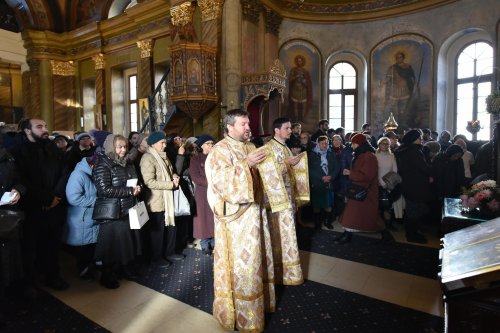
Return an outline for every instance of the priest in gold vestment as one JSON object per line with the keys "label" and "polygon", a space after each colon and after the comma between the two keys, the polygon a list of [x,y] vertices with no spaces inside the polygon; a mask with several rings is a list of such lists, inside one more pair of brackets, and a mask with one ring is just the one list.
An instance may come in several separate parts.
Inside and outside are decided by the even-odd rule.
{"label": "priest in gold vestment", "polygon": [[[307,169],[307,154],[301,154],[295,157],[285,143],[291,134],[291,123],[289,118],[279,118],[273,121],[274,137],[264,146],[269,150],[266,160],[260,163],[258,167],[262,177],[265,191],[269,225],[272,243],[275,278],[276,283],[287,285],[301,285],[304,281],[300,261],[295,225],[295,215],[297,204],[309,202],[309,191]],[[277,169],[277,173],[272,172]],[[267,170],[272,171],[268,174]]]}
{"label": "priest in gold vestment", "polygon": [[214,292],[213,315],[226,330],[235,330],[246,332],[260,332],[264,330],[264,311],[275,311],[274,270],[270,236],[263,196],[263,189],[258,172],[255,166],[266,158],[266,151],[257,151],[252,143],[248,142],[250,131],[248,113],[240,110],[230,110],[224,118],[224,125],[228,135],[213,147],[206,160],[205,167],[208,183],[207,199],[215,217]]}

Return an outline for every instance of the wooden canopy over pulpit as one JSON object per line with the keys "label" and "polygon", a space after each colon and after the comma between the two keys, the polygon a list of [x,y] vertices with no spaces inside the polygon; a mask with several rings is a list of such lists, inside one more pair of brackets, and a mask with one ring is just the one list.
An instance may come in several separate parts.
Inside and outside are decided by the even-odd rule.
{"label": "wooden canopy over pulpit", "polygon": [[216,86],[216,49],[208,45],[196,43],[182,43],[170,47],[172,63],[171,78],[171,101],[182,111],[189,115],[192,119],[196,120],[214,107],[217,101]]}

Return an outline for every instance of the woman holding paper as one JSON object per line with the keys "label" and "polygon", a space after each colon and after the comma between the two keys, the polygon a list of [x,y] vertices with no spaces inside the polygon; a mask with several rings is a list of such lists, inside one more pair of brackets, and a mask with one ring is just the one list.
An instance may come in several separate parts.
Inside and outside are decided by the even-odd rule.
{"label": "woman holding paper", "polygon": [[[132,275],[126,266],[135,258],[134,245],[128,219],[128,211],[134,204],[134,197],[140,195],[141,187],[137,185],[137,175],[133,164],[126,158],[128,145],[128,139],[120,135],[115,135],[112,140],[106,140],[109,144],[104,147],[106,153],[98,155],[98,160],[93,170],[93,181],[97,190],[97,197],[116,198],[120,207],[119,219],[100,220],[100,228],[96,248],[95,259],[103,262],[103,273],[101,277],[101,284],[110,289],[119,288],[117,273],[131,279]],[[99,201],[97,199],[94,210],[99,209]]]}
{"label": "woman holding paper", "polygon": [[174,218],[174,209],[173,190],[179,186],[179,176],[173,172],[173,168],[167,157],[165,150],[166,146],[166,135],[162,132],[154,132],[149,136],[147,140],[149,147],[140,162],[140,170],[146,186],[144,196],[149,213],[150,219],[148,227],[150,237],[151,255],[152,263],[157,266],[164,268],[170,266],[170,261],[183,260],[183,255],[175,254],[176,232],[176,228]]}

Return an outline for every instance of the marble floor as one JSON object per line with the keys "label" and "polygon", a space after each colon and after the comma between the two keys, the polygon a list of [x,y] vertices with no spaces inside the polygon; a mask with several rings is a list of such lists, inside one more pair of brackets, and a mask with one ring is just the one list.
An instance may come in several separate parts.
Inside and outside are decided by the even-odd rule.
{"label": "marble floor", "polygon": [[[61,292],[49,291],[56,297],[85,316],[112,332],[224,332],[211,315],[191,306],[134,282],[122,280],[121,287],[115,290],[108,290],[99,285],[98,281],[84,281],[76,277],[74,271],[70,271],[71,259],[67,256],[64,275],[72,287],[68,290]],[[301,250],[301,260],[305,278],[317,282],[437,316],[443,316],[443,309],[439,284],[437,280],[399,272]],[[421,246],[439,247],[439,238],[428,233],[429,243]],[[392,233],[398,242],[405,242],[404,232],[400,231]],[[335,231],[341,231],[339,226],[336,222]],[[362,236],[373,237],[368,234]]]}

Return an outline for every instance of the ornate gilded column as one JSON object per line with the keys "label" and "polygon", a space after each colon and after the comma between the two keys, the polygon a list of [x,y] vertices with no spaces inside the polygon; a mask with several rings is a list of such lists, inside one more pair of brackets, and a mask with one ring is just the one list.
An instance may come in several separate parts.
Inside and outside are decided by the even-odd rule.
{"label": "ornate gilded column", "polygon": [[265,43],[264,51],[265,67],[268,68],[273,65],[274,60],[279,58],[279,30],[281,23],[283,19],[278,13],[266,7],[265,12],[265,39],[264,43]]}
{"label": "ornate gilded column", "polygon": [[263,7],[260,0],[240,0],[242,8],[242,19],[243,17],[241,32],[242,36],[246,36],[242,40],[242,72],[247,74],[254,73],[263,69],[259,67],[259,59],[262,59],[262,45],[259,41],[264,33],[259,31],[259,22]]}
{"label": "ornate gilded column", "polygon": [[50,63],[52,70],[53,94],[52,102],[53,114],[53,125],[52,129],[57,130],[76,130],[77,128],[76,124],[80,121],[78,115],[77,117],[75,80],[76,70],[75,64],[71,61],[61,61],[51,60]]}
{"label": "ornate gilded column", "polygon": [[104,54],[100,53],[91,57],[94,62],[95,66],[96,79],[95,82],[96,100],[96,104],[94,110],[94,127],[99,129],[106,130],[107,128],[107,120],[106,107],[105,109],[106,103],[105,64],[105,58]]}
{"label": "ornate gilded column", "polygon": [[[217,92],[221,90],[220,77],[220,70],[221,66],[219,53],[220,54],[222,31],[222,19],[224,0],[198,0],[198,5],[201,11],[202,21],[202,42],[215,48],[217,51],[215,71],[216,84],[215,88]],[[219,93],[217,103],[218,107],[215,108],[207,114],[203,116],[202,128],[203,132],[212,134],[214,137],[221,136],[220,127],[221,117],[222,111],[220,107],[221,103],[220,95]]]}
{"label": "ornate gilded column", "polygon": [[152,52],[154,44],[154,40],[150,39],[145,40],[137,41],[137,46],[140,50],[140,60],[138,64],[138,85],[139,94],[138,98],[146,98],[153,92],[154,88],[154,65],[153,61]]}
{"label": "ornate gilded column", "polygon": [[226,0],[224,4],[224,14],[222,18],[222,23],[224,34],[222,37],[221,57],[221,87],[222,103],[229,110],[241,107],[241,99],[242,45],[241,27],[242,15],[240,0]]}
{"label": "ornate gilded column", "polygon": [[26,116],[31,117],[41,117],[40,98],[40,75],[39,77],[40,61],[37,59],[32,59],[27,61],[30,69],[28,75],[28,79],[25,86],[23,83],[24,89],[24,95],[27,96],[27,100],[25,104],[27,108],[26,112]]}
{"label": "ornate gilded column", "polygon": [[53,95],[53,86],[51,64],[49,60],[39,60],[39,68],[38,72],[39,82],[39,109],[41,118],[46,121],[47,124],[50,131],[54,130],[53,105],[54,98]]}
{"label": "ornate gilded column", "polygon": [[174,6],[172,3],[172,7],[170,10],[172,27],[171,28],[171,38],[174,44],[181,42],[195,42],[197,38],[194,28],[193,23],[193,15],[195,10],[195,6],[191,1],[187,1]]}
{"label": "ornate gilded column", "polygon": [[198,5],[200,8],[202,16],[202,42],[209,45],[213,47],[218,47],[220,34],[221,33],[220,28],[221,28],[220,21],[222,15],[222,11],[224,3],[224,0],[198,0]]}

